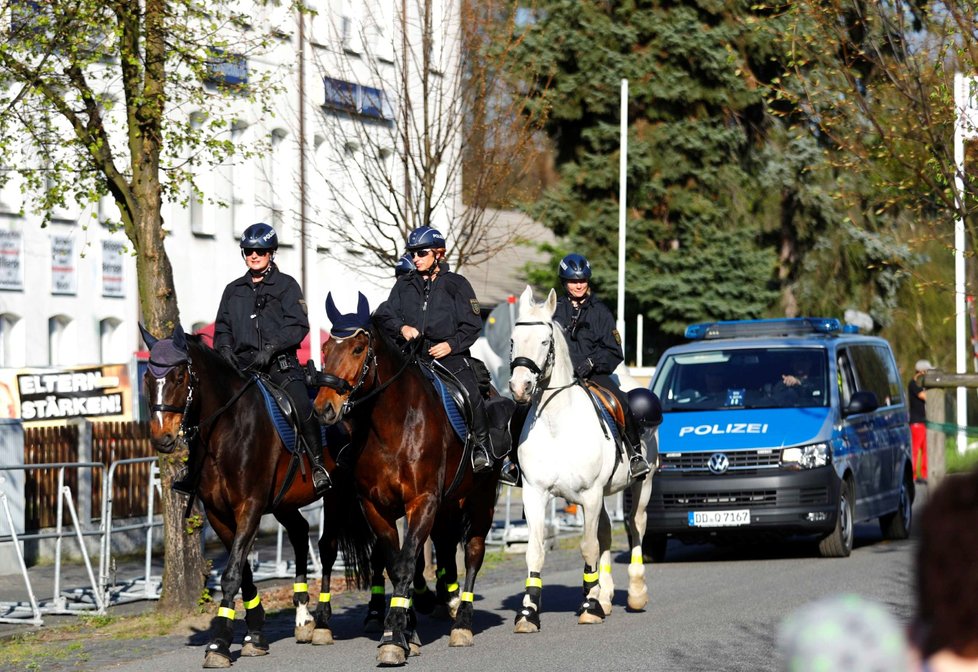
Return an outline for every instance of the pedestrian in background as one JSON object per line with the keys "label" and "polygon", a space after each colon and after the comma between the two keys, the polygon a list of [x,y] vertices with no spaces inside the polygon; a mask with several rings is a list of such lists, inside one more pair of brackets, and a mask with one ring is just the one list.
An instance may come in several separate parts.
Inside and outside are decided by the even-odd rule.
{"label": "pedestrian in background", "polygon": [[912,461],[915,478],[917,483],[926,483],[928,475],[927,464],[927,442],[925,402],[926,398],[926,392],[921,385],[924,374],[934,368],[927,359],[919,359],[915,365],[915,374],[908,383],[909,409],[912,444]]}

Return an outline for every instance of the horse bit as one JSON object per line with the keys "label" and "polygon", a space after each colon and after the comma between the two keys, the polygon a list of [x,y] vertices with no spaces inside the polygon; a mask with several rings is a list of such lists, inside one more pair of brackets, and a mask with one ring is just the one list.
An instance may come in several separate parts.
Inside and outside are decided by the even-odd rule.
{"label": "horse bit", "polygon": [[194,398],[194,393],[198,379],[192,367],[189,359],[184,360],[170,365],[155,364],[165,370],[164,376],[160,377],[152,376],[158,380],[163,380],[170,371],[180,365],[186,365],[189,377],[188,390],[186,401],[183,407],[170,404],[149,404],[149,410],[154,413],[159,412],[168,412],[181,414],[181,421],[178,431],[178,435],[182,436],[185,441],[189,441],[192,436],[192,432],[188,431],[184,425]]}
{"label": "horse bit", "polygon": [[[330,373],[322,372],[319,376],[319,381],[323,386],[328,387],[341,394],[346,394],[347,398],[343,405],[342,412],[344,416],[350,413],[355,406],[366,399],[354,400],[354,395],[364,384],[370,369],[374,362],[375,358],[372,335],[364,330],[360,330],[347,338],[352,338],[362,331],[368,335],[367,353],[364,359],[359,375],[355,384],[351,385],[345,379]],[[337,338],[337,341],[346,340]]]}

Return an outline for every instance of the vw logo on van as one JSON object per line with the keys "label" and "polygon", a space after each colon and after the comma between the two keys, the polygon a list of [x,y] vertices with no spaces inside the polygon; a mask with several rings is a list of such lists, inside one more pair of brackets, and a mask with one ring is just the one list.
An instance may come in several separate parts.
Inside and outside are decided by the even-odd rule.
{"label": "vw logo on van", "polygon": [[711,473],[719,475],[726,473],[730,466],[728,457],[723,453],[715,453],[709,458],[708,467]]}

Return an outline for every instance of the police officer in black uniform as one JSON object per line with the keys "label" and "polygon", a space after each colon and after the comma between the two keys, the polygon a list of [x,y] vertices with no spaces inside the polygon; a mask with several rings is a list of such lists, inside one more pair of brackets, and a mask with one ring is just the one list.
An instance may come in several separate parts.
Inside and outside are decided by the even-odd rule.
{"label": "police officer in black uniform", "polygon": [[641,453],[641,437],[639,425],[631,411],[627,395],[619,387],[610,375],[624,359],[620,339],[612,313],[604,304],[593,296],[589,284],[591,268],[586,258],[579,254],[572,253],[561,259],[558,273],[566,294],[559,297],[553,319],[565,329],[572,361],[576,375],[582,380],[591,380],[615,394],[624,411],[625,419],[625,439],[623,443],[630,456],[629,466],[632,478],[642,478],[650,472],[650,466]]}
{"label": "police officer in black uniform", "polygon": [[272,227],[263,222],[248,227],[241,236],[239,248],[249,270],[244,275],[228,284],[221,299],[215,325],[214,346],[224,359],[240,370],[262,372],[289,394],[300,421],[300,430],[312,468],[312,480],[317,495],[323,495],[331,486],[331,479],[322,462],[321,426],[314,416],[296,353],[298,347],[309,331],[306,305],[300,287],[294,278],[280,271],[273,259],[278,246],[277,235]]}
{"label": "police officer in black uniform", "polygon": [[474,440],[472,459],[473,471],[477,473],[491,469],[493,463],[488,418],[476,378],[469,360],[471,347],[480,335],[482,327],[479,303],[469,282],[462,276],[450,271],[444,261],[446,245],[443,235],[433,227],[423,226],[409,233],[407,248],[413,259],[414,270],[398,276],[387,300],[376,311],[379,322],[392,337],[409,342],[422,337],[421,357],[437,360],[459,379],[464,387],[472,410],[471,433]]}

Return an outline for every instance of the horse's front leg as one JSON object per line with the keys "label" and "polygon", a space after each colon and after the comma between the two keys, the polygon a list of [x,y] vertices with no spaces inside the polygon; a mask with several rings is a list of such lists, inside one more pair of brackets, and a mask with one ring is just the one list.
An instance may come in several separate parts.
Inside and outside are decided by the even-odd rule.
{"label": "horse's front leg", "polygon": [[231,665],[230,645],[233,635],[233,623],[235,618],[234,601],[242,583],[244,567],[248,550],[251,548],[258,526],[261,514],[261,507],[255,502],[247,502],[233,528],[222,521],[217,521],[221,529],[214,525],[215,520],[209,516],[210,521],[215,530],[224,539],[229,535],[233,535],[233,540],[230,545],[228,561],[221,579],[222,598],[217,615],[212,622],[212,637],[206,648],[203,668],[225,668]]}
{"label": "horse's front leg", "polygon": [[385,563],[385,550],[379,542],[373,548],[370,561],[371,569],[370,595],[363,627],[365,633],[383,633],[384,616],[387,604],[385,590],[386,581],[384,573]]}
{"label": "horse's front leg", "polygon": [[528,541],[526,555],[527,575],[522,605],[515,618],[514,633],[537,633],[541,626],[540,617],[542,594],[542,582],[541,573],[545,558],[546,508],[550,495],[526,483],[523,489],[523,507],[528,530]]}
{"label": "horse's front leg", "polygon": [[241,656],[248,657],[264,656],[268,654],[269,648],[268,639],[262,634],[265,621],[265,613],[260,600],[258,590],[254,583],[252,571],[250,565],[246,562],[243,567],[242,576],[242,597],[245,610],[245,620],[247,628],[247,632],[244,638]]}
{"label": "horse's front leg", "polygon": [[[583,592],[584,598],[578,612],[580,624],[602,623],[607,615],[600,601],[599,563],[601,555],[598,530],[602,517],[607,518],[607,513],[604,508],[602,489],[595,487],[582,494],[581,506],[584,512],[584,522],[580,546],[584,564]],[[606,521],[608,529],[610,539],[610,522]],[[610,566],[608,579],[610,581]]]}
{"label": "horse's front leg", "polygon": [[612,612],[612,600],[614,593],[614,582],[612,574],[611,553],[612,525],[606,507],[602,506],[599,513],[597,536],[599,547],[599,572],[598,576],[599,588],[598,601],[606,617]]}
{"label": "horse's front leg", "polygon": [[[307,580],[308,544],[309,525],[304,516],[296,509],[273,512],[275,517],[285,528],[295,556],[295,573],[293,587],[293,604],[296,609],[294,635],[297,643],[308,643],[312,641],[316,622],[309,610],[309,592]],[[320,595],[321,601],[324,594],[329,599],[329,578],[326,572],[324,560],[323,585]],[[332,643],[330,635],[330,641],[321,643]]]}
{"label": "horse's front leg", "polygon": [[481,568],[485,554],[485,535],[483,534],[473,535],[466,540],[465,549],[466,574],[463,589],[459,596],[459,605],[456,611],[450,637],[450,646],[472,646],[474,642],[472,627],[474,608],[474,587],[477,575]]}
{"label": "horse's front leg", "polygon": [[631,491],[632,509],[627,517],[628,533],[630,544],[630,563],[628,568],[629,582],[627,604],[629,609],[637,611],[644,609],[648,602],[648,589],[645,578],[645,567],[643,559],[642,540],[646,531],[647,515],[647,505],[651,495],[653,474],[649,474],[645,479],[631,483]]}

